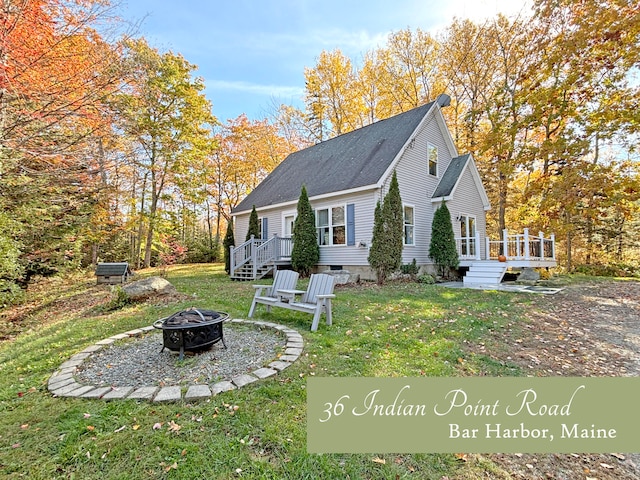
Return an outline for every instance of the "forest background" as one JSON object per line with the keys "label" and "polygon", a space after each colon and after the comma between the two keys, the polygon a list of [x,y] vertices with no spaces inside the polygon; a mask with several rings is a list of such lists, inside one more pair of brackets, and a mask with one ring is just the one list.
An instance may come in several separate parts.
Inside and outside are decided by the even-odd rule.
{"label": "forest background", "polygon": [[221,245],[232,210],[289,153],[421,105],[446,92],[453,100],[443,111],[459,151],[473,153],[493,207],[488,214],[489,233],[497,237],[502,229],[555,232],[559,264],[565,269],[634,274],[640,269],[640,164],[638,155],[640,126],[640,4],[630,0],[536,0],[530,13],[514,18],[498,16],[482,23],[456,19],[439,33],[412,28],[390,33],[385,44],[353,60],[338,50],[318,52],[316,64],[305,69],[304,108],[274,103],[264,120],[249,120],[246,115],[220,122],[204,94],[204,80],[195,75],[197,67],[178,53],[158,51],[117,15],[118,9],[106,0],[4,0],[0,2],[0,306],[16,300],[32,277],[107,261],[128,261],[135,268],[181,262],[209,262],[222,260]]}

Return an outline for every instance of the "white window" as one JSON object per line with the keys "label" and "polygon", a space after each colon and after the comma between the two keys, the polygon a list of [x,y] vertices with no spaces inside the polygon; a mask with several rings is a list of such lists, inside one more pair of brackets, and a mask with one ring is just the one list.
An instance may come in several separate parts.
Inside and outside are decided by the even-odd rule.
{"label": "white window", "polygon": [[463,214],[460,214],[458,218],[460,222],[461,248],[461,254],[464,256],[475,256],[477,247],[475,242],[476,230],[476,217]]}
{"label": "white window", "polygon": [[286,237],[291,237],[293,234],[293,230],[295,219],[295,215],[293,214],[285,214],[283,222],[284,228],[283,236]]}
{"label": "white window", "polygon": [[437,176],[438,172],[437,173],[438,155],[438,150],[436,146],[428,142],[427,147],[428,171],[429,175]]}
{"label": "white window", "polygon": [[328,245],[346,245],[346,233],[345,210],[345,206],[340,206],[324,209],[320,209],[316,211],[316,225],[319,245],[323,246]]}
{"label": "white window", "polygon": [[414,232],[414,207],[406,205],[403,207],[404,227],[404,245],[415,245]]}

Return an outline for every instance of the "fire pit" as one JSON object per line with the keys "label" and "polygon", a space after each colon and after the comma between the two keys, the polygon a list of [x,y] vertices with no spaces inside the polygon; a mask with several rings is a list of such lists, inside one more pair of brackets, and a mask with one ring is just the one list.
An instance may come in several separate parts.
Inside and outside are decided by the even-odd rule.
{"label": "fire pit", "polygon": [[223,337],[223,322],[230,318],[227,313],[192,308],[187,310],[181,311],[163,319],[157,320],[152,326],[163,331],[163,346],[162,351],[166,348],[173,351],[179,351],[179,359],[183,359],[185,351],[198,352],[206,349],[221,340],[225,348],[227,347]]}

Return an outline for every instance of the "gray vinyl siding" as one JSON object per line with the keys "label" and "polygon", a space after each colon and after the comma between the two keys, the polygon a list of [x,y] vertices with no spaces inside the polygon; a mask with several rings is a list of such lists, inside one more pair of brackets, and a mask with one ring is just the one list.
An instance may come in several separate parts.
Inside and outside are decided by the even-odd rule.
{"label": "gray vinyl siding", "polygon": [[[455,238],[461,236],[461,231],[460,224],[455,220],[460,214],[476,217],[476,229],[480,234],[480,246],[482,258],[485,258],[485,248],[486,216],[481,196],[472,177],[469,167],[464,170],[452,199],[446,204],[452,217]],[[434,204],[433,207],[434,212],[440,204]]]}
{"label": "gray vinyl siding", "polygon": [[[319,266],[328,266],[332,265],[341,266],[357,265],[364,266],[368,265],[367,259],[372,237],[374,219],[375,199],[374,190],[348,195],[341,195],[319,201],[310,201],[314,210],[350,204],[354,204],[355,214],[355,246],[341,245],[321,246]],[[360,242],[366,243],[366,247],[359,247]]]}
{"label": "gray vinyl siding", "polygon": [[[414,207],[414,232],[415,244],[411,246],[406,245],[403,250],[402,263],[407,264],[416,259],[417,264],[424,265],[433,263],[428,256],[434,210],[431,201],[431,196],[451,160],[452,156],[444,137],[434,116],[431,115],[417,134],[414,141],[406,148],[395,168],[398,180],[402,202]],[[438,156],[437,177],[428,174],[427,143],[435,145],[438,149]],[[385,194],[390,179],[385,182]]]}
{"label": "gray vinyl siding", "polygon": [[[340,265],[355,265],[368,266],[368,248],[371,244],[374,218],[375,203],[377,198],[374,190],[348,195],[341,195],[316,201],[310,199],[313,210],[342,206],[346,208],[346,204],[354,204],[355,222],[355,246],[343,245],[320,246],[320,266]],[[290,205],[282,208],[258,209],[259,218],[268,217],[269,236],[276,234],[282,237],[284,213],[295,213],[296,205]],[[236,241],[236,246],[244,242],[248,228],[249,214],[241,214],[236,216],[234,233]],[[359,246],[361,241],[367,245],[363,248]]]}

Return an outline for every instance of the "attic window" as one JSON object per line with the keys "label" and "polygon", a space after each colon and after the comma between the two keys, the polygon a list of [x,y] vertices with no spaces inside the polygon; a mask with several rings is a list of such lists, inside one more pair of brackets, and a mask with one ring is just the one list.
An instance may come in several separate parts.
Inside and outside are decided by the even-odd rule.
{"label": "attic window", "polygon": [[437,176],[438,151],[436,146],[428,142],[427,147],[428,171],[429,175]]}

